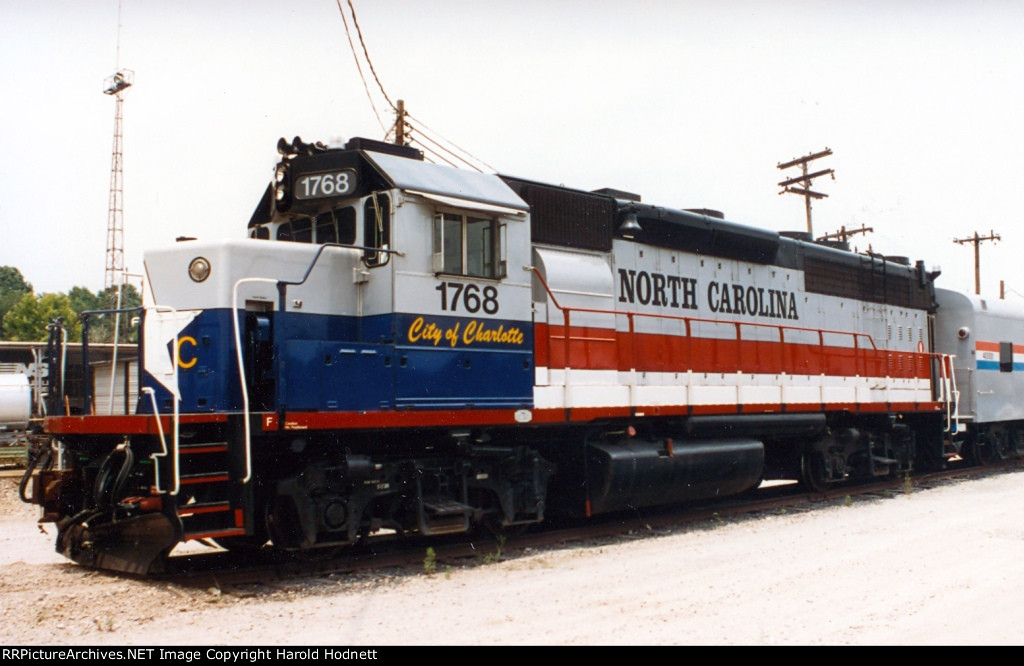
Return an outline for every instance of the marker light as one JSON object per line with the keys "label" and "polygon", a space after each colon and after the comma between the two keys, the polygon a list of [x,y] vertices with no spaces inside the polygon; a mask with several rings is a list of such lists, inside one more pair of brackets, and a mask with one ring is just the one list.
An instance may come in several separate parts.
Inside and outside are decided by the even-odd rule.
{"label": "marker light", "polygon": [[201,282],[208,278],[211,268],[209,261],[203,257],[197,257],[189,264],[188,272],[191,279],[196,282]]}

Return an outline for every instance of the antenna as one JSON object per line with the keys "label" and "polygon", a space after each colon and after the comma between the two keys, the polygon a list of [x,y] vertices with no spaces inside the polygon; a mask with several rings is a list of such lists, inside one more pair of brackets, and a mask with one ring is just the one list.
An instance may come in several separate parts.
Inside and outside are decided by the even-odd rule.
{"label": "antenna", "polygon": [[123,127],[123,94],[133,83],[134,73],[130,70],[121,70],[105,81],[104,93],[115,98],[115,121],[111,165],[108,213],[105,288],[120,284],[123,268]]}
{"label": "antenna", "polygon": [[118,5],[117,60],[115,66],[118,71],[104,81],[104,94],[115,97],[115,120],[112,152],[109,196],[106,253],[105,288],[121,285],[123,281],[124,263],[123,236],[124,227],[123,218],[123,112],[124,92],[133,85],[134,71],[119,68],[120,49],[121,1]]}

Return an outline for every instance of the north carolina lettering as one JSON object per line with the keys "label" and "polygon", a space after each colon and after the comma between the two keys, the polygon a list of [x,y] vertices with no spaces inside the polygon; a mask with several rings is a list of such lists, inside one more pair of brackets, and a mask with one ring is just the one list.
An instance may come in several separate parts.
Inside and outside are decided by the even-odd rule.
{"label": "north carolina lettering", "polygon": [[629,270],[618,268],[620,281],[619,302],[666,307],[681,309],[697,309],[697,279],[642,271]]}
{"label": "north carolina lettering", "polygon": [[707,297],[709,307],[712,312],[798,320],[795,293],[773,289],[712,281],[708,284]]}
{"label": "north carolina lettering", "polygon": [[[799,319],[795,292],[742,284],[711,281],[706,289],[707,309],[714,313],[719,313],[795,320]],[[697,291],[697,280],[693,278],[619,268],[619,302],[670,308],[698,310]]]}

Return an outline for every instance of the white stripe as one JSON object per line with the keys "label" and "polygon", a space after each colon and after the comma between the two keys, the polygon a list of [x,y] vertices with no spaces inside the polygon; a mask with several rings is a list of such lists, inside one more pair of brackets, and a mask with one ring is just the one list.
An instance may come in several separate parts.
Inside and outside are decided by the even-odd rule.
{"label": "white stripe", "polygon": [[646,407],[691,405],[696,406],[727,405],[832,404],[906,402],[929,402],[933,401],[930,380],[925,378],[850,377],[813,375],[693,373],[637,373],[610,371],[570,370],[568,387],[565,382],[565,369],[538,368],[537,378],[550,381],[549,385],[537,385],[534,391],[534,400],[536,408]]}

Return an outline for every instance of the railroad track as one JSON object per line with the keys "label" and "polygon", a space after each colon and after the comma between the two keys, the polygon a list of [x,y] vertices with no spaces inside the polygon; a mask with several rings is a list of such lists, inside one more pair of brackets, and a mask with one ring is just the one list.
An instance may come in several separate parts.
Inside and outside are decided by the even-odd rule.
{"label": "railroad track", "polygon": [[713,502],[646,509],[630,514],[614,514],[590,519],[584,523],[551,521],[534,527],[521,535],[503,537],[485,532],[440,538],[379,536],[353,547],[330,549],[307,555],[294,555],[266,549],[245,554],[211,550],[207,553],[172,556],[169,561],[171,572],[154,578],[180,586],[220,589],[252,585],[276,585],[285,580],[298,581],[326,576],[340,576],[371,572],[387,572],[394,575],[412,575],[487,564],[542,550],[584,547],[666,535],[692,529],[703,529],[783,513],[792,513],[889,498],[953,483],[999,474],[1024,471],[1024,460],[1015,460],[982,468],[962,466],[936,473],[921,474],[911,477],[840,487],[825,493],[803,491],[798,484],[783,484],[764,487],[745,496]]}

